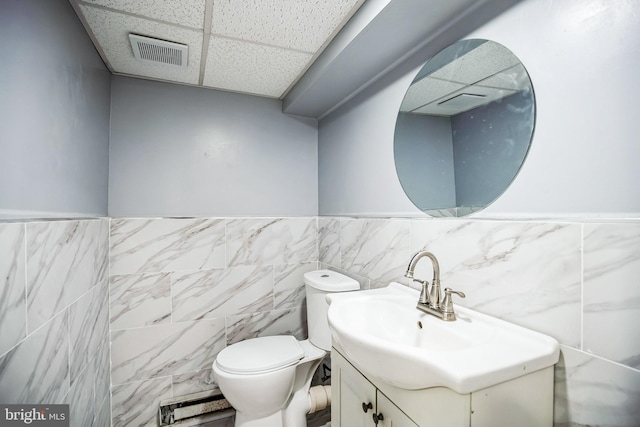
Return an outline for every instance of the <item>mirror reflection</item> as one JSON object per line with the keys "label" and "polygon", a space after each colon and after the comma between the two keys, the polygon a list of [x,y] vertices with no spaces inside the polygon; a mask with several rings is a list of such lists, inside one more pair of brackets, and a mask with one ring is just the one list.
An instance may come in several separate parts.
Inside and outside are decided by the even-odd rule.
{"label": "mirror reflection", "polygon": [[445,49],[429,60],[416,76],[403,99],[397,119],[394,140],[394,156],[397,173],[405,193],[420,210],[433,216],[464,216],[484,208],[497,199],[512,182],[525,160],[532,138],[535,119],[535,102],[531,82],[523,65],[506,47],[491,41],[475,39],[460,41]]}

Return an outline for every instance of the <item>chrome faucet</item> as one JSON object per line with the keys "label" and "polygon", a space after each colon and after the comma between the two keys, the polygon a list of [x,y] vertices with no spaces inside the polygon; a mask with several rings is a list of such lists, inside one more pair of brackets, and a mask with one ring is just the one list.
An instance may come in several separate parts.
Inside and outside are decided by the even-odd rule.
{"label": "chrome faucet", "polygon": [[[435,309],[439,308],[440,298],[440,281],[439,264],[437,259],[433,253],[424,250],[415,254],[412,258],[405,274],[406,277],[422,284],[422,290],[419,303],[426,304]],[[429,282],[426,280],[422,281],[414,278],[414,271],[418,261],[425,257],[429,257],[432,263],[433,273],[431,292],[428,291]]]}
{"label": "chrome faucet", "polygon": [[[438,260],[433,253],[424,250],[415,254],[412,258],[404,276],[422,285],[421,293],[418,301],[417,308],[425,312],[433,315],[443,320],[448,321],[457,320],[454,312],[451,294],[454,293],[464,299],[465,294],[461,292],[446,288],[444,298],[442,298],[440,280],[440,269]],[[430,289],[428,280],[414,279],[414,271],[418,261],[426,256],[432,261],[433,275],[432,283]]]}

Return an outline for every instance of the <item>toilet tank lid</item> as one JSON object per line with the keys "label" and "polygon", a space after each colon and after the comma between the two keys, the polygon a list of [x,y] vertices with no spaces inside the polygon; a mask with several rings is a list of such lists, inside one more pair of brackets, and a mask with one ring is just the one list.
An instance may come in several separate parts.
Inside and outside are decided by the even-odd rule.
{"label": "toilet tank lid", "polygon": [[245,374],[257,373],[271,371],[297,363],[304,355],[304,351],[294,336],[274,336],[254,338],[242,341],[231,345],[222,350],[216,357],[216,361],[219,367],[228,373]]}
{"label": "toilet tank lid", "polygon": [[316,289],[328,292],[341,292],[359,290],[360,286],[358,282],[351,278],[337,272],[326,269],[311,271],[304,274],[304,283]]}

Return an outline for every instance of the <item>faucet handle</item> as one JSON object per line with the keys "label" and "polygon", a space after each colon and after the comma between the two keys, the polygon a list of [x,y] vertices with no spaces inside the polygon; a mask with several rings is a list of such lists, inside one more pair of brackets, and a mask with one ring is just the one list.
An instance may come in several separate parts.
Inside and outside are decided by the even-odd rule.
{"label": "faucet handle", "polygon": [[450,288],[444,288],[445,296],[446,297],[448,293],[450,295],[452,292],[462,298],[465,298],[466,296],[463,292],[454,290]]}
{"label": "faucet handle", "polygon": [[457,291],[450,288],[445,288],[444,291],[445,295],[442,304],[442,312],[445,316],[445,320],[455,320],[455,315],[453,307],[452,297],[451,294],[455,294],[464,299],[466,296],[463,292]]}

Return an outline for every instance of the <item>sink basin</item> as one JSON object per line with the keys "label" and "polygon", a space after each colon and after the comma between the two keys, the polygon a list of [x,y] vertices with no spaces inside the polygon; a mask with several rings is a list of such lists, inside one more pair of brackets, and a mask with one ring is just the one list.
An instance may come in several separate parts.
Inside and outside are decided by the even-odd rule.
{"label": "sink basin", "polygon": [[392,283],[385,288],[327,295],[329,306],[328,317],[332,337],[350,360],[368,375],[376,377],[393,386],[411,390],[442,386],[463,394],[473,392],[554,365],[559,360],[559,344],[555,339],[540,333],[455,305],[456,321],[446,322],[415,308],[419,296],[419,292],[397,283]]}

